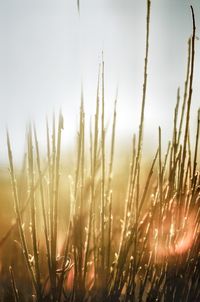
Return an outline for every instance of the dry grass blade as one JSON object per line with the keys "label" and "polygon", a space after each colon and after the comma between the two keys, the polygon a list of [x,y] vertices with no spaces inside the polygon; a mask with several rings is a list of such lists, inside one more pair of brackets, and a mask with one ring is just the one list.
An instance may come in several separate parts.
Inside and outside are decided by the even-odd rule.
{"label": "dry grass blade", "polygon": [[15,280],[13,270],[11,266],[9,268],[11,279],[12,288],[15,302],[20,302],[19,295]]}
{"label": "dry grass blade", "polygon": [[29,180],[30,200],[31,221],[31,231],[33,250],[33,256],[34,262],[33,260],[34,265],[36,282],[37,284],[37,288],[36,292],[37,294],[37,298],[39,302],[42,301],[42,294],[41,290],[40,273],[39,259],[38,244],[37,236],[36,221],[36,214],[35,201],[34,188],[35,184],[34,175],[34,167],[33,152],[32,133],[32,129],[30,125],[28,133],[28,164]]}
{"label": "dry grass blade", "polygon": [[191,64],[189,80],[189,91],[187,103],[186,123],[185,128],[184,139],[183,148],[182,159],[180,175],[179,192],[180,193],[181,193],[183,184],[183,177],[185,165],[186,152],[187,148],[187,143],[189,131],[189,130],[190,111],[192,98],[193,86],[194,69],[195,57],[195,43],[196,27],[194,13],[193,7],[191,6],[192,17],[193,25],[193,31],[191,45]]}
{"label": "dry grass blade", "polygon": [[23,227],[23,223],[21,217],[21,212],[19,208],[19,204],[18,193],[15,175],[13,161],[12,152],[9,135],[7,130],[7,141],[8,155],[10,167],[10,171],[12,187],[13,192],[14,204],[17,217],[18,227],[21,240],[22,248],[26,263],[28,271],[29,271],[31,278],[32,281],[36,292],[38,291],[38,287],[37,282],[34,275],[31,264],[29,260],[29,254],[26,241],[25,235]]}

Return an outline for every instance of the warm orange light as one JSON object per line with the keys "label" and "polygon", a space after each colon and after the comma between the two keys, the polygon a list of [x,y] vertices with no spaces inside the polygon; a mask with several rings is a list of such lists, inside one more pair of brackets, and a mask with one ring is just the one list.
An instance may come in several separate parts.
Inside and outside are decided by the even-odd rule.
{"label": "warm orange light", "polygon": [[[178,255],[184,254],[191,249],[198,231],[195,226],[195,216],[196,216],[194,211],[189,214],[190,215],[185,216],[182,214],[178,216],[177,209],[174,213],[173,217],[171,216],[167,217],[167,216],[164,217],[160,225],[156,222],[153,228],[151,235],[154,238],[150,238],[150,248],[155,254],[156,261],[162,261],[163,258],[168,257],[172,257]],[[179,221],[175,221],[179,218]]]}

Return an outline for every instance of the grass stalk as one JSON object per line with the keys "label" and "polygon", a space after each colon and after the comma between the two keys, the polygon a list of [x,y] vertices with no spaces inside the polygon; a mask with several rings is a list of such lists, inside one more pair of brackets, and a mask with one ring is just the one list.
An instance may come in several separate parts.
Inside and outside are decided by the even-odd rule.
{"label": "grass stalk", "polygon": [[37,295],[37,299],[38,301],[42,301],[41,283],[40,278],[40,273],[39,256],[36,225],[36,214],[34,188],[34,182],[35,184],[34,175],[34,167],[33,150],[32,133],[32,129],[30,125],[28,135],[28,162],[30,189],[30,201],[31,221],[31,231],[32,239],[34,263],[35,273],[37,285],[37,292],[36,290]]}
{"label": "grass stalk", "polygon": [[10,265],[9,270],[11,278],[11,283],[14,297],[14,301],[16,302],[20,302],[19,295],[15,280],[13,270],[11,266]]}

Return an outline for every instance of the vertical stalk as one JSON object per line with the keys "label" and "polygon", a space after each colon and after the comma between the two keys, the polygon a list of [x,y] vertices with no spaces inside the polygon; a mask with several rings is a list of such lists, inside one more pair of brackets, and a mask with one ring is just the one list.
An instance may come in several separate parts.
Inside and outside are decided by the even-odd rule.
{"label": "vertical stalk", "polygon": [[193,180],[195,178],[197,163],[198,146],[199,141],[200,125],[200,109],[198,110],[197,119],[197,126],[196,133],[195,148],[194,156],[193,165],[193,171],[192,176]]}
{"label": "vertical stalk", "polygon": [[34,189],[34,172],[33,153],[32,132],[31,126],[29,127],[28,138],[28,162],[30,189],[30,200],[31,220],[31,231],[32,239],[33,251],[34,259],[35,273],[37,285],[37,297],[38,301],[42,301],[40,275],[39,256],[37,239],[36,220],[35,198]]}
{"label": "vertical stalk", "polygon": [[10,265],[9,270],[11,278],[11,282],[14,298],[15,302],[20,302],[19,295],[15,280],[13,270],[11,266]]}
{"label": "vertical stalk", "polygon": [[116,97],[114,105],[113,121],[112,130],[111,147],[110,154],[109,171],[108,178],[107,195],[108,197],[111,185],[112,179],[113,163],[114,156],[115,140],[116,124],[116,119],[117,113],[116,109],[117,103],[118,91],[116,94]]}
{"label": "vertical stalk", "polygon": [[91,142],[91,148],[90,146],[91,152],[90,156],[91,164],[91,181],[90,202],[89,215],[88,226],[87,230],[88,229],[85,247],[85,252],[84,273],[84,283],[85,285],[87,270],[87,265],[91,236],[93,237],[93,242],[94,250],[93,255],[94,253],[94,283],[96,283],[97,264],[96,247],[95,228],[96,230],[95,217],[95,184],[97,169],[97,157],[98,139],[98,135],[99,129],[98,131],[99,117],[99,91],[100,71],[100,67],[99,69],[97,86],[96,105],[95,121],[94,130],[94,143],[93,144],[92,136],[92,131],[90,132]]}
{"label": "vertical stalk", "polygon": [[104,249],[105,245],[104,226],[105,220],[105,212],[104,214],[105,206],[105,130],[104,121],[105,117],[104,108],[104,61],[102,57],[102,108],[101,127],[101,155],[102,159],[101,168],[101,268],[103,273],[105,261],[105,253]]}
{"label": "vertical stalk", "polygon": [[177,145],[179,145],[182,131],[183,119],[185,111],[185,109],[187,98],[188,87],[189,79],[190,70],[191,60],[191,39],[189,39],[188,42],[188,53],[187,66],[186,77],[184,90],[184,94],[182,108],[180,121],[178,134]]}
{"label": "vertical stalk", "polygon": [[[44,193],[42,175],[40,158],[40,154],[38,142],[36,130],[35,126],[34,128],[35,145],[36,151],[36,158],[39,177],[40,194],[41,198],[42,211],[44,226],[45,239],[47,252],[47,259],[48,263],[49,275],[51,275],[51,262],[50,264],[51,259],[49,243],[48,225],[47,222],[47,215],[45,205]],[[51,278],[50,279],[51,281]]]}
{"label": "vertical stalk", "polygon": [[21,242],[23,254],[24,256],[28,271],[31,277],[35,291],[37,292],[38,288],[34,273],[30,262],[29,259],[29,252],[27,246],[26,240],[24,232],[22,218],[21,219],[21,214],[19,206],[19,202],[17,186],[14,168],[13,161],[12,151],[10,141],[9,134],[7,130],[7,142],[8,156],[9,160],[10,172],[12,187],[13,191],[14,205],[16,213],[18,226]]}
{"label": "vertical stalk", "polygon": [[179,191],[179,195],[182,192],[183,180],[185,166],[185,162],[187,147],[187,142],[189,130],[190,111],[192,98],[193,88],[194,67],[195,57],[195,41],[196,27],[194,13],[193,7],[191,6],[192,19],[193,23],[193,30],[191,46],[191,66],[189,80],[189,93],[187,102],[187,106],[186,121],[184,139],[183,148],[182,159],[180,175]]}
{"label": "vertical stalk", "polygon": [[56,141],[55,118],[55,114],[53,114],[53,120],[52,139],[52,145],[51,164],[50,168],[51,174],[51,176],[49,184],[50,186],[49,190],[50,192],[50,221],[51,241],[51,258],[52,282],[51,287],[53,298],[53,300],[56,300],[56,253],[55,236],[55,232],[54,234],[55,228],[55,220],[54,222],[55,216],[55,211],[54,213],[55,207],[54,201],[55,187],[55,174],[56,154]]}

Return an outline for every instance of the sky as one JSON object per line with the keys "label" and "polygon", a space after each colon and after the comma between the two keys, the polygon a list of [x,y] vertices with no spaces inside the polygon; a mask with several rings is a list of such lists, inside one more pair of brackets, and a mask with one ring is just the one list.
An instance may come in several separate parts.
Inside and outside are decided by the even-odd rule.
{"label": "sky", "polygon": [[[81,89],[83,87],[86,116],[88,120],[94,113],[99,63],[101,62],[101,55],[103,50],[105,63],[105,106],[107,122],[110,123],[115,94],[118,86],[118,104],[117,131],[119,140],[130,138],[133,131],[137,132],[142,94],[146,16],[146,0],[80,0],[80,14],[78,14],[76,0],[0,0],[0,162],[6,161],[7,157],[6,149],[5,130],[7,125],[11,136],[15,156],[18,161],[24,150],[25,129],[29,120],[34,121],[38,131],[41,145],[44,144],[45,132],[45,118],[52,116],[53,111],[58,112],[61,108],[64,116],[65,124],[64,141],[69,144],[73,142],[78,125],[78,117]],[[175,105],[178,85],[180,87],[182,97],[186,70],[187,52],[187,42],[192,32],[192,24],[190,4],[193,5],[196,17],[197,37],[200,36],[200,5],[199,0],[188,1],[184,0],[152,0],[151,12],[149,61],[146,106],[145,135],[150,145],[157,141],[157,130],[160,125],[163,129],[163,134],[166,142],[170,137],[173,120],[173,109]],[[200,41],[196,38],[196,60],[192,109],[192,132],[195,121],[197,108],[200,107]]]}

